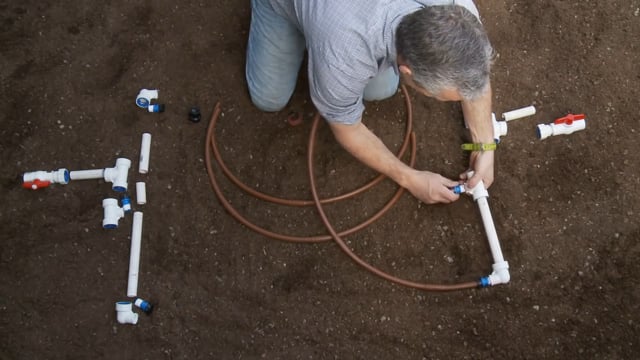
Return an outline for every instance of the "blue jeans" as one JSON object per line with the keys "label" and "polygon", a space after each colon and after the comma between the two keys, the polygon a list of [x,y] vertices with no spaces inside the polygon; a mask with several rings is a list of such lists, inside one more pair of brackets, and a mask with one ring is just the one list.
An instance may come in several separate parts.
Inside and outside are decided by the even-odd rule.
{"label": "blue jeans", "polygon": [[[247,53],[246,72],[246,78],[251,99],[255,106],[264,111],[273,112],[281,110],[287,105],[295,89],[298,73],[304,57],[305,40],[303,35],[296,26],[275,12],[269,3],[265,0],[251,0],[252,14]],[[399,83],[399,78],[392,67],[370,80],[364,91],[364,99],[369,101],[386,99],[395,94]]]}

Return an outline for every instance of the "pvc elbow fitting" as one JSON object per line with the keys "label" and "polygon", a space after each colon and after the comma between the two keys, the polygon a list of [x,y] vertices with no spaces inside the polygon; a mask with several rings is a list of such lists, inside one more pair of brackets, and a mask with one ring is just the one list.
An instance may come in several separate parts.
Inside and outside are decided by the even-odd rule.
{"label": "pvc elbow fitting", "polygon": [[123,192],[127,190],[128,185],[127,183],[128,171],[131,165],[131,160],[124,158],[119,158],[116,160],[116,164],[114,168],[108,168],[104,169],[104,177],[105,181],[114,183],[112,187],[114,191]]}
{"label": "pvc elbow fitting", "polygon": [[491,286],[508,283],[510,280],[509,266],[507,260],[502,262],[493,264],[493,273],[489,277],[489,281]]}
{"label": "pvc elbow fitting", "polygon": [[469,190],[471,193],[473,197],[474,201],[476,201],[481,198],[488,198],[489,196],[488,192],[482,180],[474,187],[474,188]]}
{"label": "pvc elbow fitting", "polygon": [[118,323],[123,324],[137,324],[138,320],[138,314],[134,313],[132,307],[132,303],[128,301],[122,301],[120,302],[116,302],[115,309]]}
{"label": "pvc elbow fitting", "polygon": [[144,108],[148,108],[152,100],[157,99],[159,94],[158,90],[156,89],[142,89],[139,93],[136,98],[136,105],[139,107]]}
{"label": "pvc elbow fitting", "polygon": [[[489,195],[487,190],[484,185],[484,183],[482,180],[473,188],[469,188],[466,184],[461,184],[456,186],[451,189],[456,194],[461,194],[465,193],[471,195],[476,202],[480,198],[487,198]],[[474,176],[474,171],[471,170],[467,172],[467,178],[469,179]]]}

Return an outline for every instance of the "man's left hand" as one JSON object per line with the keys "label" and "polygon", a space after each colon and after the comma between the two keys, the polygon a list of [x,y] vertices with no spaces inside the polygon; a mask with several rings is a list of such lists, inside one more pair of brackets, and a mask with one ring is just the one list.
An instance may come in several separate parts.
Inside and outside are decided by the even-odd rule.
{"label": "man's left hand", "polygon": [[469,169],[474,171],[473,177],[469,178],[467,172],[461,174],[460,179],[466,182],[469,188],[473,188],[482,180],[484,184],[485,188],[489,188],[494,180],[494,163],[495,151],[476,151],[471,153]]}

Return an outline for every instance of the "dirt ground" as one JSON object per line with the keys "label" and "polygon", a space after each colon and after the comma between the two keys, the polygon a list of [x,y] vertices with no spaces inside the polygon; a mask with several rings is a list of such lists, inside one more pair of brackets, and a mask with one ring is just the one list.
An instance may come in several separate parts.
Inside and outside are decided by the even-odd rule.
{"label": "dirt ground", "polygon": [[[223,107],[216,133],[222,155],[233,173],[252,187],[276,196],[310,199],[306,157],[313,112],[303,78],[289,108],[278,114],[263,114],[251,106],[244,82],[244,57],[250,19],[249,1],[125,1],[89,2],[67,1],[0,1],[0,149],[1,157],[0,258],[0,359],[635,359],[640,351],[640,231],[639,124],[637,106],[640,95],[640,1],[477,1],[497,54],[493,77],[495,114],[533,104],[538,114],[511,123],[496,156],[496,178],[489,201],[504,255],[510,265],[511,283],[483,289],[436,293],[396,285],[361,268],[334,243],[300,244],[274,240],[250,230],[229,215],[213,192],[205,167],[205,132],[215,104],[220,101]],[[406,193],[382,219],[345,239],[359,256],[380,269],[412,281],[448,284],[476,280],[491,273],[492,259],[478,210],[469,196],[449,205],[425,206]],[[102,229],[102,199],[118,196],[107,182],[89,179],[32,191],[21,188],[18,176],[27,171],[113,167],[118,156],[133,160],[128,180],[130,191],[138,181],[146,181],[148,203],[133,208],[144,213],[138,294],[156,305],[152,315],[141,314],[137,325],[118,325],[113,304],[126,298],[132,216],[127,214],[116,230]],[[459,104],[438,102],[411,94],[417,140],[417,167],[455,177],[466,168],[467,159],[458,146],[465,136]],[[224,194],[246,218],[273,231],[302,236],[327,233],[314,207],[291,208],[256,200],[228,182],[215,167]],[[322,197],[339,194],[362,185],[374,176],[335,143],[325,124],[320,126],[315,153],[316,177]],[[325,208],[335,227],[342,231],[373,215],[392,196],[396,186],[387,180],[364,194]],[[365,122],[395,151],[404,136],[406,110],[402,93],[389,100],[367,104]],[[587,130],[540,141],[535,137],[535,127],[570,113],[587,115]],[[133,103],[141,88],[159,88],[159,101],[167,106],[165,113],[148,113]],[[153,134],[149,174],[137,173],[142,132]],[[304,125],[292,127],[285,121],[290,110],[304,113]],[[186,115],[192,105],[202,108],[203,121],[192,124]]]}

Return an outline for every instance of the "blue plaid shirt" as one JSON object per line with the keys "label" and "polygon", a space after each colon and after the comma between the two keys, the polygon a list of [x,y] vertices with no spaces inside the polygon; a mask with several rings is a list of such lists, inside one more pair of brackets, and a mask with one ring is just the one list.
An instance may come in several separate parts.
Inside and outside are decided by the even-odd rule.
{"label": "blue plaid shirt", "polygon": [[478,17],[478,12],[472,0],[455,1],[451,0],[269,0],[275,11],[296,25],[305,38],[308,55],[308,67],[311,97],[318,110],[328,121],[346,124],[353,124],[359,121],[364,110],[363,93],[368,81],[379,73],[393,67],[397,73],[395,38],[395,30],[404,16],[426,6],[458,3],[467,8]]}

